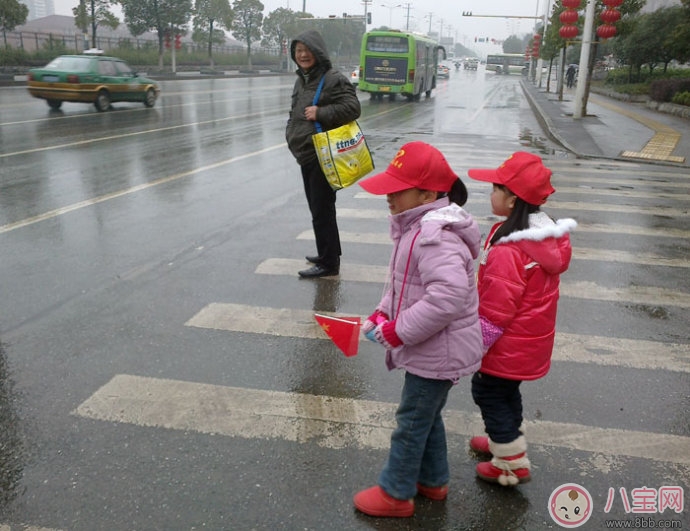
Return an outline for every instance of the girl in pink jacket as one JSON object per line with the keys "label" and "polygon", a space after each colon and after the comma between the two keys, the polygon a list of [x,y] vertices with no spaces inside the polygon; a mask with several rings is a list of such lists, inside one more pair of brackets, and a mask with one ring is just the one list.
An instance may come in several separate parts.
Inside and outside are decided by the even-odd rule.
{"label": "girl in pink jacket", "polygon": [[389,369],[400,368],[406,372],[401,401],[396,414],[397,427],[392,434],[389,458],[375,486],[355,494],[354,505],[359,511],[372,516],[408,517],[413,515],[415,493],[438,501],[447,497],[449,476],[445,429],[441,414],[451,387],[463,376],[471,374],[479,368],[482,355],[482,336],[477,314],[478,298],[475,281],[474,261],[479,255],[481,237],[477,224],[461,206],[467,201],[467,190],[438,149],[422,142],[410,142],[401,148],[385,172],[359,182],[365,190],[374,194],[386,194],[391,215],[391,234],[394,246],[390,264],[390,278],[381,301],[362,327],[366,337],[386,347],[386,364]]}
{"label": "girl in pink jacket", "polygon": [[493,213],[508,218],[491,229],[480,260],[478,275],[479,313],[486,352],[479,371],[472,377],[472,395],[481,412],[488,437],[472,437],[470,447],[477,452],[492,455],[491,461],[478,464],[476,470],[479,478],[505,486],[512,486],[530,480],[530,464],[526,451],[526,442],[522,429],[522,400],[519,387],[522,381],[541,378],[548,372],[554,343],[560,273],[567,271],[572,252],[568,233],[577,226],[573,218],[554,221],[539,208],[554,191],[550,183],[551,171],[544,166],[540,157],[526,152],[516,152],[497,169],[470,169],[467,174],[473,179],[493,183],[491,203]]}

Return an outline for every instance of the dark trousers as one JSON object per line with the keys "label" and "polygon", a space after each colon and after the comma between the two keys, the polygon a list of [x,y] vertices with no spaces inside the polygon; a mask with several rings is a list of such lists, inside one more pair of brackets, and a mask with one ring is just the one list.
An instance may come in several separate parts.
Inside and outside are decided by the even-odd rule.
{"label": "dark trousers", "polygon": [[312,218],[312,224],[315,237],[318,256],[322,258],[322,264],[326,267],[338,268],[340,263],[341,248],[336,216],[336,193],[328,183],[317,160],[301,166],[304,187],[305,193]]}
{"label": "dark trousers", "polygon": [[497,443],[509,443],[514,441],[523,433],[519,430],[523,420],[522,398],[519,387],[522,382],[517,380],[510,380],[478,372],[473,375],[471,391],[475,404],[479,406],[487,434],[491,440]]}

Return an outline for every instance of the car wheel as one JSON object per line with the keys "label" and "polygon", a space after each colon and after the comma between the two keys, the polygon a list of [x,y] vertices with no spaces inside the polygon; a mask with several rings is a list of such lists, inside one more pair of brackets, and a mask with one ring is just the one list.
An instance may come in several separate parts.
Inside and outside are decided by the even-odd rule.
{"label": "car wheel", "polygon": [[47,104],[49,105],[51,109],[56,109],[54,110],[60,109],[61,105],[62,105],[62,101],[58,100],[54,100],[50,99],[52,100],[47,100]]}
{"label": "car wheel", "polygon": [[150,88],[146,91],[144,102],[145,106],[150,108],[154,106],[156,101],[156,95],[154,89]]}
{"label": "car wheel", "polygon": [[98,111],[102,112],[107,111],[110,107],[110,98],[108,92],[105,90],[101,90],[98,94],[96,100],[94,104]]}

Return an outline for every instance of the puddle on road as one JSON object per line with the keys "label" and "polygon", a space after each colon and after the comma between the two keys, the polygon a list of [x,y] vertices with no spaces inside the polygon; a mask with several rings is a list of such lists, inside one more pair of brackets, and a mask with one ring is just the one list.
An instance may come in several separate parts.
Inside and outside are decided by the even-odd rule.
{"label": "puddle on road", "polygon": [[549,141],[546,137],[536,134],[528,128],[525,128],[520,131],[519,138],[520,144],[525,147],[537,148],[542,155],[554,155],[560,152],[562,150],[557,150],[549,145]]}

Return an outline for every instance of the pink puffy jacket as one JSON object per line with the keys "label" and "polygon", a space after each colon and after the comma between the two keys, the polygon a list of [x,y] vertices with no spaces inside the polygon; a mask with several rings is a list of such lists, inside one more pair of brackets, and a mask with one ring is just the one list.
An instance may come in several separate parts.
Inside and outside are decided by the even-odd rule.
{"label": "pink puffy jacket", "polygon": [[478,319],[478,297],[475,280],[474,261],[480,253],[481,237],[476,221],[460,207],[443,198],[434,202],[414,208],[391,217],[391,235],[394,245],[390,266],[390,281],[377,309],[395,320],[395,334],[404,343],[386,352],[386,364],[389,369],[400,368],[418,376],[431,379],[458,381],[460,377],[475,372],[479,367],[483,351],[481,331]]}

